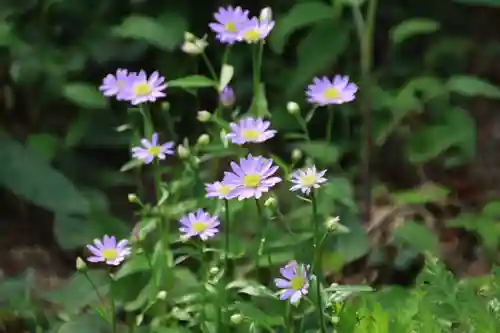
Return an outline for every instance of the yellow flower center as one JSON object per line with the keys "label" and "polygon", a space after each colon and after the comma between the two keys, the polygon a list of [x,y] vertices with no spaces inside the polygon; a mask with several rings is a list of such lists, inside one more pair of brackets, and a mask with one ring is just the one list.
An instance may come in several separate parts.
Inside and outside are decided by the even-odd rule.
{"label": "yellow flower center", "polygon": [[259,131],[252,129],[245,129],[247,130],[243,130],[241,134],[242,138],[248,140],[255,140],[259,137],[260,133]]}
{"label": "yellow flower center", "polygon": [[158,156],[161,152],[161,147],[159,146],[152,146],[147,149],[150,154],[154,156]]}
{"label": "yellow flower center", "polygon": [[147,95],[151,94],[152,90],[151,86],[146,82],[141,82],[136,84],[135,84],[133,88],[133,92],[135,96],[143,97],[144,96],[149,96]]}
{"label": "yellow flower center", "polygon": [[115,249],[106,249],[102,250],[101,254],[104,259],[108,261],[113,260],[115,260],[118,256],[118,251]]}
{"label": "yellow flower center", "polygon": [[243,185],[248,188],[255,188],[259,186],[261,179],[260,175],[256,174],[248,174],[250,175],[245,175],[243,181]]}
{"label": "yellow flower center", "polygon": [[230,21],[231,22],[227,22],[224,26],[226,31],[230,33],[237,33],[238,31],[234,23]]}
{"label": "yellow flower center", "polygon": [[290,285],[291,285],[291,289],[295,290],[299,290],[303,288],[305,283],[305,278],[303,277],[297,277],[292,279]]}
{"label": "yellow flower center", "polygon": [[246,41],[251,42],[256,42],[260,40],[261,38],[261,36],[259,32],[255,30],[249,30],[244,33],[243,37]]}
{"label": "yellow flower center", "polygon": [[327,88],[323,93],[323,97],[326,99],[330,100],[332,99],[336,99],[340,97],[340,95],[337,89],[333,88]]}
{"label": "yellow flower center", "polygon": [[227,185],[221,185],[219,189],[216,191],[220,194],[225,196],[226,195],[231,191],[231,187]]}
{"label": "yellow flower center", "polygon": [[205,223],[198,221],[197,221],[192,224],[192,228],[195,232],[200,233],[204,232],[207,228],[207,225]]}
{"label": "yellow flower center", "polygon": [[316,175],[314,174],[311,174],[303,176],[300,180],[301,185],[305,187],[312,187],[316,182]]}

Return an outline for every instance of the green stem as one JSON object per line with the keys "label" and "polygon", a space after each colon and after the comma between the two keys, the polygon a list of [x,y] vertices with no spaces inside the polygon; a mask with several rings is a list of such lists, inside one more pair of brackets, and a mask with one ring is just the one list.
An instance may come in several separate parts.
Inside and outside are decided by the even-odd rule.
{"label": "green stem", "polygon": [[312,210],[312,220],[314,232],[314,252],[315,250],[313,266],[314,264],[314,273],[316,277],[316,288],[318,307],[318,319],[321,325],[321,332],[326,333],[326,327],[324,319],[323,308],[323,302],[321,294],[321,265],[317,262],[321,263],[321,249],[319,241],[320,237],[319,230],[319,223],[318,217],[317,204],[314,191],[311,192]]}
{"label": "green stem", "polygon": [[[117,331],[116,309],[116,305],[115,302],[111,296],[110,298],[110,313],[112,328],[112,333],[116,333]],[[114,281],[110,273],[108,276],[110,280],[110,288]]]}
{"label": "green stem", "polygon": [[101,293],[100,294],[99,290],[88,274],[88,272],[84,271],[82,273],[91,285],[102,304],[103,305],[105,305],[105,300]]}
{"label": "green stem", "polygon": [[332,131],[334,116],[334,112],[329,107],[328,110],[328,118],[326,128],[326,141],[329,143],[331,141],[332,135]]}
{"label": "green stem", "polygon": [[205,52],[201,52],[202,58],[206,65],[208,69],[213,80],[217,83],[219,82],[219,79],[214,68]]}
{"label": "green stem", "polygon": [[228,280],[229,282],[232,278],[231,274],[229,266],[230,266],[229,258],[230,240],[230,222],[229,201],[226,199],[224,199],[225,215],[225,248],[224,267],[224,271]]}
{"label": "green stem", "polygon": [[169,107],[164,110],[165,114],[166,122],[168,130],[170,137],[173,141],[176,141],[177,140],[177,136],[175,130],[174,121],[170,111],[170,107]]}
{"label": "green stem", "polygon": [[[266,218],[264,214],[260,203],[258,199],[254,199],[257,207],[257,211],[258,217],[260,221],[260,234],[259,238],[260,240],[260,244],[257,253],[256,265],[256,269],[258,270],[260,266],[260,259],[264,251],[265,247],[265,241],[266,243],[265,235],[264,231],[265,231],[267,224]],[[268,253],[268,262],[271,266],[271,262],[270,253]]]}
{"label": "green stem", "polygon": [[[260,42],[255,49],[253,47],[253,64],[252,68],[253,76],[253,101],[260,101],[260,96],[261,88],[260,90],[261,72],[263,49],[264,43]],[[258,115],[258,110],[252,110],[255,114],[253,115]],[[252,103],[254,108],[256,108],[256,104]]]}
{"label": "green stem", "polygon": [[205,245],[202,241],[200,247],[200,265],[201,265],[200,269],[202,284],[202,300],[203,300],[200,313],[200,326],[203,332],[203,328],[205,325],[205,309],[206,295],[207,297],[206,291],[206,287],[205,285],[208,281],[208,267],[207,263],[205,259],[205,253],[204,249]]}

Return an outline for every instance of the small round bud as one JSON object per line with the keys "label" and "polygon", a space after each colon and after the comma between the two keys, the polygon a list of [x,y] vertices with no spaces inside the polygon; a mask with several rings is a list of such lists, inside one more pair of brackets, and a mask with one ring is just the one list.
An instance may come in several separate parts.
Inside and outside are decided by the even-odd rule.
{"label": "small round bud", "polygon": [[184,40],[188,42],[193,42],[197,39],[195,35],[189,32],[185,32],[184,35]]}
{"label": "small round bud", "polygon": [[198,39],[192,42],[190,41],[185,41],[181,47],[182,51],[187,54],[192,55],[198,55],[204,52],[205,48],[209,45],[208,44],[204,39]]}
{"label": "small round bud", "polygon": [[178,156],[182,159],[187,158],[189,156],[190,152],[188,148],[183,146],[182,144],[179,144],[177,148],[177,152]]}
{"label": "small round bud", "polygon": [[192,163],[195,165],[199,165],[200,163],[200,159],[196,156],[195,155],[192,159]]}
{"label": "small round bud", "polygon": [[211,268],[210,269],[209,273],[212,275],[214,275],[218,274],[220,270],[219,269],[219,268],[215,266]]}
{"label": "small round bud", "polygon": [[137,195],[133,193],[129,193],[128,196],[128,201],[131,203],[135,203],[139,200],[138,199]]}
{"label": "small round bud", "polygon": [[264,206],[269,207],[276,207],[277,203],[277,201],[276,197],[272,196],[271,196],[265,200],[264,205]]}
{"label": "small round bud", "polygon": [[262,9],[259,16],[259,20],[262,22],[268,22],[272,20],[272,10],[270,7],[266,7]]}
{"label": "small round bud", "polygon": [[198,111],[197,116],[197,120],[201,122],[208,122],[211,118],[211,113],[205,110],[200,110],[202,111]]}
{"label": "small round bud", "polygon": [[230,86],[226,86],[219,95],[219,99],[221,104],[225,107],[229,107],[228,108],[234,105],[235,101],[235,95],[233,90]]}
{"label": "small round bud", "polygon": [[209,143],[210,143],[210,136],[208,134],[204,133],[205,134],[200,135],[197,140],[197,145],[205,145]]}
{"label": "small round bud", "polygon": [[298,114],[300,112],[300,108],[298,104],[295,102],[291,101],[287,103],[286,108],[289,114]]}
{"label": "small round bud", "polygon": [[170,108],[170,103],[168,102],[162,102],[161,105],[161,109],[165,111],[168,111]]}
{"label": "small round bud", "polygon": [[77,256],[76,263],[76,269],[81,272],[86,271],[87,269],[87,265],[82,258],[78,257]]}
{"label": "small round bud", "polygon": [[336,230],[339,224],[340,217],[328,217],[325,222],[325,227],[330,230]]}
{"label": "small round bud", "polygon": [[240,314],[233,314],[232,316],[231,314],[230,320],[233,324],[237,325],[241,323],[243,320],[243,316]]}
{"label": "small round bud", "polygon": [[291,160],[295,162],[301,159],[303,155],[302,151],[298,149],[294,149],[292,152],[291,157],[293,159]]}
{"label": "small round bud", "polygon": [[167,292],[164,290],[160,290],[162,291],[158,292],[157,297],[157,299],[161,300],[165,300],[167,296]]}
{"label": "small round bud", "polygon": [[331,319],[331,322],[334,326],[338,324],[340,320],[341,319],[337,316],[333,316]]}
{"label": "small round bud", "polygon": [[184,235],[181,235],[179,239],[181,241],[179,242],[186,243],[188,240],[189,242],[190,237],[183,234]]}

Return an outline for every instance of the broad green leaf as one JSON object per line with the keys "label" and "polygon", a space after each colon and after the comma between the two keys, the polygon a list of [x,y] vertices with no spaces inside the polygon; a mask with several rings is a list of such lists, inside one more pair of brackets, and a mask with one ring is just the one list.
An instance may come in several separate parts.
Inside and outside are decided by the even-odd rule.
{"label": "broad green leaf", "polygon": [[74,318],[69,321],[61,325],[57,331],[57,333],[98,333],[106,331],[110,324],[101,317],[97,315],[93,314],[84,314]]}
{"label": "broad green leaf", "polygon": [[[315,25],[301,42],[297,48],[297,65],[291,77],[288,81],[286,89],[286,94],[290,97],[298,93],[299,90],[303,90],[305,85],[315,76],[322,74],[332,66],[338,58],[347,48],[350,34],[348,26],[339,22],[333,21],[324,21]],[[313,52],[310,50],[318,50],[318,45],[321,45],[321,52]]]}
{"label": "broad green leaf", "polygon": [[450,191],[450,190],[437,184],[428,182],[416,189],[393,193],[392,197],[394,201],[397,205],[421,205],[429,203],[443,203],[446,199]]}
{"label": "broad green leaf", "polygon": [[92,115],[87,112],[80,112],[79,116],[74,120],[70,124],[64,139],[64,144],[66,148],[72,148],[78,145],[84,137],[92,122]]}
{"label": "broad green leaf", "polygon": [[83,108],[92,109],[105,109],[107,106],[107,101],[105,97],[99,92],[95,86],[89,84],[76,82],[67,84],[63,87],[62,93],[65,98],[69,101]]}
{"label": "broad green leaf", "polygon": [[59,142],[58,138],[53,135],[44,133],[38,134],[31,134],[27,139],[27,147],[31,150],[36,152],[47,161],[51,162],[56,155]]}
{"label": "broad green leaf", "polygon": [[[11,310],[30,310],[33,304],[32,295],[33,289],[35,286],[35,271],[29,267],[20,275],[1,279],[0,288],[0,308],[4,306]],[[1,319],[0,321],[0,329],[1,327]]]}
{"label": "broad green leaf", "polygon": [[309,142],[304,142],[296,144],[296,148],[300,149],[307,155],[315,160],[319,163],[323,165],[330,165],[336,163],[341,155],[341,152],[339,147],[331,143],[324,141],[313,141]]}
{"label": "broad green leaf", "polygon": [[446,84],[447,88],[451,91],[465,96],[472,97],[484,97],[497,99],[500,98],[500,88],[480,78],[473,76],[460,75],[456,75],[451,77]]}
{"label": "broad green leaf", "polygon": [[151,269],[147,259],[145,255],[141,255],[135,254],[132,258],[128,259],[125,263],[123,263],[118,271],[115,276],[115,279],[120,279],[126,276]]}
{"label": "broad green leaf", "polygon": [[342,235],[335,239],[328,248],[330,250],[342,256],[343,263],[348,264],[368,254],[370,250],[370,245],[366,234],[358,217],[352,213],[347,213],[339,216],[341,217],[340,222],[348,228],[350,232]]}
{"label": "broad green leaf", "polygon": [[51,211],[86,214],[88,210],[88,203],[70,180],[49,165],[45,160],[22,145],[4,134],[0,134],[0,159],[2,162],[2,167],[0,173],[0,185],[8,189],[17,195],[31,202],[36,205]]}
{"label": "broad green leaf", "polygon": [[484,206],[482,210],[482,214],[494,218],[499,218],[500,216],[500,201],[492,201],[490,202],[489,202]]}
{"label": "broad green leaf", "polygon": [[437,31],[440,27],[440,23],[434,20],[422,18],[413,18],[404,21],[391,29],[390,33],[391,37],[391,41],[395,44],[399,44],[408,39],[416,35],[427,34]]}
{"label": "broad green leaf", "polygon": [[396,240],[402,241],[410,246],[416,250],[422,253],[427,251],[435,255],[439,255],[439,241],[437,235],[430,229],[425,225],[417,223],[412,221],[408,221],[398,227],[394,231],[394,236]]}
{"label": "broad green leaf", "polygon": [[97,288],[101,296],[105,297],[107,295],[109,288],[109,278],[105,270],[90,270],[87,272],[89,279],[92,280],[93,286],[84,275],[78,272],[73,275],[65,284],[52,291],[51,291],[43,296],[44,299],[61,307],[67,314],[75,314],[88,305],[100,302],[99,297],[94,289],[93,284]]}
{"label": "broad green leaf", "polygon": [[282,314],[277,314],[273,315],[267,312],[265,312],[256,307],[256,305],[249,303],[238,302],[233,305],[233,308],[251,321],[258,325],[265,325],[269,327],[278,326],[284,326],[284,320]]}
{"label": "broad green leaf", "polygon": [[468,5],[483,6],[500,7],[500,0],[453,0],[456,2]]}
{"label": "broad green leaf", "polygon": [[276,26],[269,39],[270,47],[277,53],[282,53],[286,44],[288,37],[297,30],[302,28],[334,17],[334,12],[331,6],[330,6],[325,3],[314,1],[297,3],[282,17],[277,20]]}
{"label": "broad green leaf", "polygon": [[143,41],[155,46],[164,51],[173,51],[182,43],[184,31],[186,31],[187,23],[184,17],[175,12],[170,15],[159,18],[154,18],[146,16],[136,15],[129,16],[118,26],[113,29],[113,33],[117,36],[123,38],[128,38]]}
{"label": "broad green leaf", "polygon": [[217,87],[217,83],[208,78],[204,76],[198,75],[194,75],[172,80],[167,82],[169,88],[176,88],[191,89],[200,88],[213,87]]}

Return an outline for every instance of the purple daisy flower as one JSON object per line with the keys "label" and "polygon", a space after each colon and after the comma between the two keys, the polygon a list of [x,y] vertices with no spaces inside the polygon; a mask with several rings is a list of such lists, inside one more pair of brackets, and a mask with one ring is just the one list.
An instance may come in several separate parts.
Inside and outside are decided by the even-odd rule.
{"label": "purple daisy flower", "polygon": [[141,70],[138,74],[135,74],[129,78],[129,82],[124,87],[121,96],[123,100],[128,100],[134,105],[136,105],[148,102],[154,102],[158,99],[166,96],[165,90],[167,86],[165,82],[165,78],[159,75],[157,71],[153,72],[148,79],[145,71]]}
{"label": "purple daisy flower", "polygon": [[273,162],[271,159],[265,160],[262,156],[254,157],[250,154],[245,158],[241,158],[239,166],[236,162],[231,162],[232,172],[225,172],[224,175],[223,184],[234,187],[227,195],[228,199],[237,198],[241,200],[253,197],[259,199],[264,192],[268,192],[271,187],[283,180],[278,177],[271,177],[278,170],[278,166],[273,166]]}
{"label": "purple daisy flower", "polygon": [[105,235],[102,240],[98,239],[93,240],[94,245],[87,245],[87,247],[93,255],[86,259],[90,262],[104,262],[109,265],[113,265],[118,266],[125,258],[125,257],[131,254],[131,248],[127,246],[128,240],[124,239],[117,243],[116,237],[112,236]]}
{"label": "purple daisy flower", "polygon": [[99,88],[103,95],[109,97],[116,96],[117,100],[123,100],[122,91],[123,93],[124,88],[135,75],[135,73],[128,73],[128,69],[117,69],[116,75],[110,74],[106,75],[106,76],[103,80],[103,84]]}
{"label": "purple daisy flower", "polygon": [[226,86],[219,95],[219,100],[222,105],[226,107],[230,107],[234,105],[235,101],[235,97],[234,92],[232,88],[228,86]]}
{"label": "purple daisy flower", "polygon": [[300,190],[305,194],[309,194],[313,188],[319,188],[321,184],[327,181],[327,179],[323,177],[327,170],[317,171],[315,165],[310,168],[306,168],[297,170],[291,173],[291,182],[295,184],[289,190],[294,191]]}
{"label": "purple daisy flower", "polygon": [[228,199],[228,195],[232,188],[231,186],[224,184],[219,181],[215,181],[217,182],[205,184],[206,192],[206,198],[215,197],[219,199]]}
{"label": "purple daisy flower", "polygon": [[271,20],[262,20],[262,21],[255,17],[254,17],[245,24],[241,30],[240,34],[240,38],[248,43],[255,43],[265,39],[269,34],[274,27],[275,22]]}
{"label": "purple daisy flower", "polygon": [[309,286],[309,281],[313,278],[308,273],[310,266],[301,264],[302,265],[298,265],[294,260],[279,270],[284,278],[276,278],[275,283],[276,287],[282,289],[280,292],[280,299],[283,300],[290,299],[290,304],[296,305],[304,295],[307,295]]}
{"label": "purple daisy flower", "polygon": [[237,41],[241,40],[240,32],[242,28],[248,20],[248,10],[244,10],[240,7],[233,8],[231,5],[225,8],[221,7],[218,12],[214,14],[214,18],[216,19],[217,23],[210,23],[209,25],[210,29],[216,33],[216,37],[220,42],[229,44],[233,44]]}
{"label": "purple daisy flower", "polygon": [[183,233],[185,237],[190,238],[194,236],[198,236],[204,241],[215,236],[219,231],[218,227],[220,223],[218,217],[210,215],[202,209],[198,209],[196,213],[191,212],[186,216],[182,217],[179,221],[181,225],[179,231]]}
{"label": "purple daisy flower", "polygon": [[355,100],[355,95],[358,89],[357,85],[353,83],[349,83],[349,77],[347,76],[335,75],[332,82],[328,77],[317,77],[313,79],[313,84],[309,85],[306,93],[309,102],[323,106],[331,104],[341,104]]}
{"label": "purple daisy flower", "polygon": [[174,145],[174,142],[168,142],[161,145],[158,142],[158,133],[153,133],[151,142],[144,138],[141,141],[142,147],[133,147],[131,150],[133,154],[132,155],[134,158],[142,160],[145,164],[149,164],[156,158],[162,160],[166,158],[166,155],[174,155],[174,151],[172,149]]}
{"label": "purple daisy flower", "polygon": [[231,129],[233,131],[225,136],[232,141],[232,143],[240,145],[247,143],[260,143],[265,141],[273,137],[278,132],[275,130],[269,129],[270,125],[271,125],[269,121],[265,121],[261,118],[254,119],[251,117],[247,117],[249,118],[242,119],[237,123],[230,123],[229,126]]}

